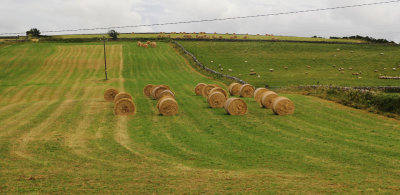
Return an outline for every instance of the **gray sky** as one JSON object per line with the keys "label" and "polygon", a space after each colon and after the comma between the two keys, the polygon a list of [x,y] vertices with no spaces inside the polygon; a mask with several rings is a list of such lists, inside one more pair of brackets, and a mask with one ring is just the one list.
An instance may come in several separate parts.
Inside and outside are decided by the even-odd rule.
{"label": "gray sky", "polygon": [[[384,0],[266,0],[167,0],[162,1],[158,0],[0,0],[0,33],[17,32],[24,32],[35,26],[41,31],[50,30],[75,29],[146,24],[230,17],[275,13],[349,5],[379,2]],[[334,36],[347,36],[356,35],[371,36],[377,38],[383,38],[400,42],[400,2],[390,4],[326,11],[255,18],[251,19],[172,25],[156,27],[150,27],[115,29],[120,32],[196,32],[203,31],[208,32],[231,33],[268,34],[310,37],[314,35],[325,37]],[[103,33],[107,30],[98,31],[81,31],[77,33]],[[70,34],[68,31],[60,34]]]}

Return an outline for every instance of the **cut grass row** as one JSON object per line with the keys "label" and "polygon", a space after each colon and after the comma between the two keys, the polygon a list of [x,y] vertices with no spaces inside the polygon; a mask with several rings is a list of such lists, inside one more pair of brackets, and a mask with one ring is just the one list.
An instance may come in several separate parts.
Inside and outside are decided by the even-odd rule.
{"label": "cut grass row", "polygon": [[[26,66],[33,66],[35,71],[21,72],[12,77],[1,78],[1,91],[17,91],[13,94],[0,93],[0,120],[2,124],[0,128],[0,192],[17,193],[25,192],[56,193],[259,193],[324,193],[397,192],[400,180],[398,175],[399,165],[399,122],[311,97],[293,94],[285,94],[296,104],[296,112],[293,116],[282,117],[274,116],[270,110],[261,109],[253,99],[245,99],[249,107],[249,113],[242,117],[228,116],[223,109],[209,109],[203,97],[195,96],[193,90],[196,83],[217,83],[195,71],[182,56],[167,43],[158,43],[158,48],[144,49],[131,42],[112,43],[107,47],[110,80],[104,83],[101,44],[72,44],[46,43],[18,45],[0,50],[0,68],[8,68],[10,73]],[[164,117],[158,115],[155,101],[144,97],[141,90],[148,83],[159,84],[168,84],[176,93],[181,112],[176,116]],[[102,100],[103,91],[111,86],[132,93],[138,110],[133,118],[117,118],[112,112],[112,105]],[[19,96],[16,88],[26,91],[25,95]],[[24,55],[30,52],[38,55]],[[17,60],[8,60],[17,56]]]}
{"label": "cut grass row", "polygon": [[[282,87],[304,85],[328,85],[351,86],[399,86],[398,80],[387,80],[377,79],[381,75],[400,75],[400,59],[398,55],[400,51],[400,47],[380,45],[358,45],[336,44],[290,43],[256,42],[212,42],[190,41],[179,41],[188,51],[192,53],[206,66],[219,72],[240,78],[258,87],[268,85],[271,87]],[[253,76],[249,74],[252,68],[258,74]],[[337,69],[343,68],[343,74]],[[359,73],[359,75],[353,75],[353,73]],[[393,71],[394,67],[398,71]],[[227,71],[232,68],[232,72]],[[273,72],[269,71],[273,68]]]}

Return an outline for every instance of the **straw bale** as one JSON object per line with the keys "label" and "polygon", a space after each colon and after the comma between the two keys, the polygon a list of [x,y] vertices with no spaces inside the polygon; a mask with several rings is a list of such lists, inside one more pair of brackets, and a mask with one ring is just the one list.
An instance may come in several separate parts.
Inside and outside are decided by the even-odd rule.
{"label": "straw bale", "polygon": [[295,107],[293,102],[287,98],[285,97],[278,97],[273,100],[272,108],[273,112],[277,115],[290,115],[294,113]]}
{"label": "straw bale", "polygon": [[118,92],[116,89],[110,88],[111,89],[107,89],[104,94],[104,98],[105,100],[110,102],[114,101],[115,96],[119,93]]}
{"label": "straw bale", "polygon": [[129,100],[133,100],[131,95],[129,93],[123,92],[118,93],[115,97],[114,100],[115,103],[121,99],[126,98],[131,99]]}
{"label": "straw bale", "polygon": [[259,88],[257,89],[256,89],[254,93],[254,97],[256,101],[256,102],[260,103],[261,101],[261,100],[263,93],[269,91],[268,89],[264,88]]}
{"label": "straw bale", "polygon": [[236,83],[232,83],[231,85],[230,83],[228,90],[229,88],[229,91],[230,95],[235,96],[239,96],[240,94],[240,89],[242,85],[243,84]]}
{"label": "straw bale", "polygon": [[216,87],[218,87],[218,85],[213,84],[209,84],[205,86],[204,86],[202,91],[202,95],[205,97],[209,97],[207,96],[209,95],[211,90]]}
{"label": "straw bale", "polygon": [[211,88],[210,94],[212,94],[214,92],[218,91],[222,93],[223,95],[224,93],[224,96],[228,98],[229,97],[228,93],[222,88],[220,87],[216,87],[212,89]]}
{"label": "straw bale", "polygon": [[231,115],[243,115],[247,113],[247,105],[242,99],[236,98],[230,98],[225,102],[224,107],[226,112]]}
{"label": "straw bale", "polygon": [[273,98],[274,99],[278,97],[278,96],[275,92],[271,91],[267,91],[262,94],[261,103],[262,106],[269,109],[270,108],[272,107]]}
{"label": "straw bale", "polygon": [[131,115],[135,115],[136,113],[136,107],[132,100],[131,100],[127,98],[123,98],[116,102],[114,106],[114,113],[117,115],[126,116]]}
{"label": "straw bale", "polygon": [[151,93],[153,89],[155,86],[156,85],[150,84],[149,84],[145,86],[143,90],[144,95],[148,97],[152,96],[151,95]]}
{"label": "straw bale", "polygon": [[165,116],[167,116],[176,115],[178,112],[178,105],[175,99],[174,99],[170,97],[161,98],[158,107],[159,113]]}
{"label": "straw bale", "polygon": [[224,94],[219,91],[215,91],[211,93],[210,93],[207,99],[207,101],[209,104],[211,108],[220,108],[224,107],[225,101],[226,103],[227,98]]}
{"label": "straw bale", "polygon": [[240,89],[240,96],[243,97],[252,97],[254,96],[254,92],[255,90],[253,86],[249,84],[244,84],[246,85],[242,85]]}
{"label": "straw bale", "polygon": [[198,83],[195,88],[195,94],[198,96],[202,96],[202,92],[203,88],[207,85],[203,83]]}

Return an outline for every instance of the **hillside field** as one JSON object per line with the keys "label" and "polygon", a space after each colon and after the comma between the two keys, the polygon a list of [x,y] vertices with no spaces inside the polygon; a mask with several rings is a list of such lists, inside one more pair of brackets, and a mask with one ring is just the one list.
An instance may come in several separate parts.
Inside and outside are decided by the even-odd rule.
{"label": "hillside field", "polygon": [[[349,44],[291,43],[269,42],[221,42],[187,41],[180,41],[179,43],[192,53],[206,66],[219,72],[240,78],[256,86],[261,87],[267,85],[274,88],[281,87],[304,85],[327,85],[350,86],[400,86],[400,80],[386,80],[378,79],[380,75],[396,76],[400,76],[400,46],[394,46],[370,44],[371,45]],[[254,69],[257,75],[250,75],[250,69]],[[343,67],[343,72],[338,70]],[[273,68],[273,72],[269,71]]]}
{"label": "hillside field", "polygon": [[[249,106],[248,114],[243,116],[228,116],[223,109],[210,109],[204,98],[194,95],[194,87],[198,82],[223,84],[199,73],[169,43],[159,42],[157,48],[140,48],[133,42],[109,42],[107,46],[108,81],[104,81],[103,48],[101,43],[39,43],[19,44],[0,49],[0,193],[12,194],[25,193],[67,194],[74,193],[136,193],[140,194],[239,193],[398,193],[400,189],[400,121],[354,109],[313,97],[296,94],[280,94],[291,99],[296,107],[295,114],[290,116],[275,116],[271,110],[261,109],[252,97],[244,99]],[[297,83],[278,69],[284,64],[288,64],[289,70],[296,69],[294,57],[283,64],[279,51],[283,47],[277,47],[275,54],[268,44],[257,47],[267,48],[269,52],[260,53],[249,48],[247,53],[249,64],[256,65],[255,69],[272,85],[280,83],[287,85]],[[185,42],[186,46],[204,61],[214,60],[214,64],[223,63],[225,68],[229,63],[235,71],[247,72],[252,66],[241,63],[242,57],[235,42],[229,47],[224,42],[213,47],[212,43]],[[175,92],[180,111],[178,115],[170,117],[159,116],[155,101],[143,96],[143,86],[150,84],[168,84]],[[103,92],[110,87],[131,93],[138,110],[134,117],[116,117],[113,112],[113,103],[103,101]],[[312,49],[315,53],[299,61],[302,67],[308,61],[314,69],[319,67],[309,59],[313,57],[323,61],[331,57],[336,46],[326,48],[322,60],[316,55],[321,48]],[[266,55],[276,67],[276,77],[258,69],[263,64]],[[385,49],[382,63],[390,62],[387,56],[393,56],[397,49]],[[265,82],[248,79],[259,86]],[[334,63],[338,63],[348,64],[343,58]],[[340,51],[349,55],[346,46]],[[365,49],[375,53],[382,49]],[[372,77],[365,83],[375,83]],[[295,44],[288,48],[304,46]],[[292,51],[284,55],[294,55]],[[355,55],[362,55],[356,50]],[[310,75],[318,73],[310,71]],[[197,47],[197,43],[204,47]]]}

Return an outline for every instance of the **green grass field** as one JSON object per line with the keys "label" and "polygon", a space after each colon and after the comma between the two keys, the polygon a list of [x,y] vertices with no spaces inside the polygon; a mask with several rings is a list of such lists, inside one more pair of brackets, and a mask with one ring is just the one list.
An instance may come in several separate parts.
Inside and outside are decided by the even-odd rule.
{"label": "green grass field", "polygon": [[[133,42],[111,42],[107,45],[109,81],[104,81],[102,47],[100,43],[71,44],[59,43],[20,44],[0,49],[0,193],[54,193],[58,194],[81,193],[138,193],[142,194],[159,193],[310,193],[398,193],[400,184],[400,121],[354,109],[316,98],[295,94],[283,94],[294,101],[296,108],[295,115],[282,117],[273,115],[270,110],[261,109],[252,98],[245,99],[250,109],[246,116],[228,116],[223,109],[210,109],[203,97],[195,96],[193,90],[198,82],[222,84],[208,78],[195,71],[181,55],[168,43],[159,43],[157,48],[140,48]],[[144,97],[142,89],[148,83],[157,84],[167,84],[175,91],[180,110],[178,116],[168,117],[160,116],[155,107],[157,102]],[[103,91],[111,87],[131,93],[138,109],[135,117],[116,117],[113,113],[113,103],[103,101]]]}
{"label": "green grass field", "polygon": [[[222,34],[204,34],[192,33],[182,34],[179,33],[175,34],[163,34],[168,35],[172,38],[184,38],[184,35],[191,35],[193,39],[198,35],[206,35],[209,37],[213,38],[214,35],[218,40],[221,35],[223,39],[229,39],[234,36],[237,36],[237,39],[244,39],[245,36],[250,40],[277,40],[300,41],[312,41],[333,42],[362,43],[366,41],[358,40],[335,39],[317,38],[300,37],[290,36],[281,36],[251,35],[244,35]],[[78,38],[101,38],[104,36],[109,37],[105,34],[90,34],[82,35],[76,34],[78,35],[56,35],[52,37],[57,38],[65,39]],[[138,33],[134,34],[125,33],[119,35],[118,38],[147,38],[152,39],[157,38],[159,34]]]}
{"label": "green grass field", "polygon": [[[400,51],[400,47],[380,45],[360,45],[338,44],[292,43],[250,42],[239,42],[235,43],[227,42],[210,42],[188,41],[179,41],[185,48],[192,53],[205,65],[210,68],[226,74],[240,78],[258,87],[268,85],[272,87],[280,87],[304,85],[318,85],[363,86],[400,86],[399,80],[383,80],[377,78],[381,75],[400,76],[400,58],[398,54]],[[252,68],[261,77],[248,75]],[[339,70],[339,68],[344,68],[343,75]],[[358,73],[361,75],[353,75],[353,73]],[[221,71],[219,65],[224,69]],[[398,71],[393,71],[394,67]],[[227,71],[232,68],[232,72]],[[274,72],[269,71],[274,68]],[[283,67],[287,66],[287,70]]]}

